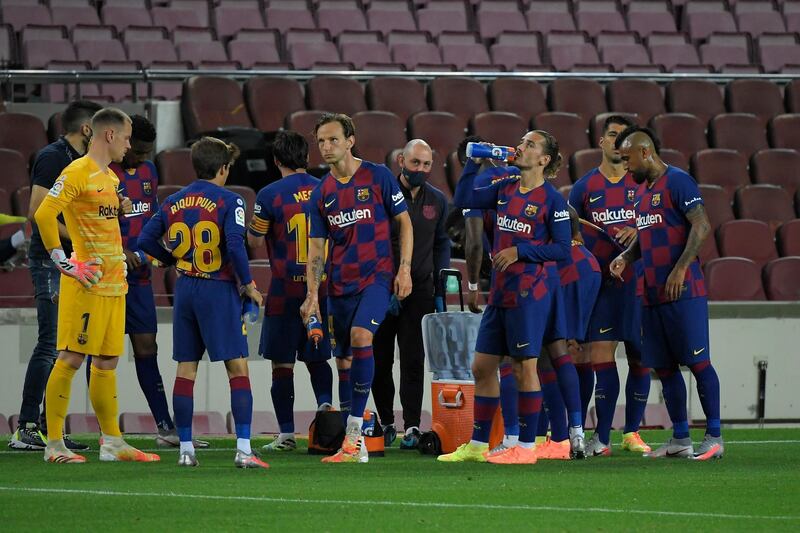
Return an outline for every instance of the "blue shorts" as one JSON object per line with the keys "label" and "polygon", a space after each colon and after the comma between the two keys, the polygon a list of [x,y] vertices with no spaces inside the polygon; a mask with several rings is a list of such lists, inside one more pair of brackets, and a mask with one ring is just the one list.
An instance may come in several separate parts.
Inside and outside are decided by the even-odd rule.
{"label": "blue shorts", "polygon": [[567,284],[561,288],[566,311],[566,325],[567,339],[574,339],[580,342],[584,340],[600,286],[602,275],[598,272],[592,272],[591,276],[583,277],[576,282]]}
{"label": "blue shorts", "polygon": [[708,306],[705,296],[652,306],[644,306],[642,314],[642,365],[653,368],[673,368],[678,365],[692,365],[710,359]]}
{"label": "blue shorts", "polygon": [[242,319],[242,301],[235,283],[224,281],[210,280],[187,276],[179,276],[175,285],[173,328],[173,360],[180,362],[191,362],[200,360],[207,349],[210,361],[224,361],[248,356],[248,349],[245,324]]}
{"label": "blue shorts", "polygon": [[589,321],[585,338],[585,342],[611,341],[626,341],[640,344],[641,336],[641,311],[642,307],[641,298],[636,295],[636,279],[631,279],[625,283],[621,283],[611,278],[606,278],[602,280],[596,302]]}
{"label": "blue shorts", "polygon": [[157,322],[156,309],[153,292],[151,283],[145,284],[129,284],[126,296],[126,309],[125,334],[153,334],[157,333]]}
{"label": "blue shorts", "polygon": [[504,308],[491,305],[486,306],[481,320],[476,343],[475,351],[480,353],[518,358],[536,358],[541,354],[543,337],[546,325],[548,312],[551,306],[550,302],[551,296],[549,292],[539,300],[530,301],[519,307]]}
{"label": "blue shorts", "polygon": [[[266,315],[263,320],[259,350],[259,354],[275,363],[295,364],[296,359],[303,362],[322,361],[330,359],[331,353],[329,335],[324,335],[317,348],[308,338],[307,330],[298,311],[304,300],[287,298],[283,313],[278,315]],[[327,313],[326,302],[320,301],[321,323],[325,323],[327,319]]]}
{"label": "blue shorts", "polygon": [[550,304],[549,309],[546,313],[547,319],[543,339],[544,346],[561,339],[568,339],[567,314],[566,303],[564,299],[564,295],[558,277],[553,282],[549,277],[547,283],[550,296]]}
{"label": "blue shorts", "polygon": [[360,327],[368,330],[374,335],[387,313],[391,297],[391,290],[379,284],[372,284],[356,295],[344,296],[330,296],[328,302],[329,320],[328,324],[332,350],[336,358],[350,357],[350,340],[351,328]]}

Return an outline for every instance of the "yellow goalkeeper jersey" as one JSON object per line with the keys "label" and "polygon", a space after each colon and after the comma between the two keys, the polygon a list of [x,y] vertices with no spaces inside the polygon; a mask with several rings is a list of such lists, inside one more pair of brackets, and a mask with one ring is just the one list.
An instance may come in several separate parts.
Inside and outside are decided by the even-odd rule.
{"label": "yellow goalkeeper jersey", "polygon": [[118,296],[127,293],[127,286],[121,235],[118,217],[120,208],[117,190],[120,181],[111,169],[101,170],[91,157],[85,156],[71,162],[55,182],[37,211],[36,217],[43,243],[48,251],[61,246],[58,234],[57,215],[62,213],[77,258],[83,262],[99,257],[102,261],[100,268],[103,274],[100,282],[86,290],[99,296]]}

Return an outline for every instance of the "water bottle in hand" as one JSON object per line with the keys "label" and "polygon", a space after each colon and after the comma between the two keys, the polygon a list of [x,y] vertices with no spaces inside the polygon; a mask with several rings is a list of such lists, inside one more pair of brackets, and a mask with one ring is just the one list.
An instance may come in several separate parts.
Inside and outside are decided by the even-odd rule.
{"label": "water bottle in hand", "polygon": [[259,307],[257,303],[252,299],[248,297],[243,297],[243,309],[242,313],[246,323],[251,325],[256,323],[258,319],[259,315]]}
{"label": "water bottle in hand", "polygon": [[490,145],[481,143],[471,142],[467,144],[466,151],[467,157],[474,158],[487,158],[502,161],[511,162],[516,159],[516,149],[512,147]]}
{"label": "water bottle in hand", "polygon": [[323,335],[322,325],[319,319],[316,315],[311,315],[306,325],[307,329],[308,339],[313,341],[316,347],[318,347]]}

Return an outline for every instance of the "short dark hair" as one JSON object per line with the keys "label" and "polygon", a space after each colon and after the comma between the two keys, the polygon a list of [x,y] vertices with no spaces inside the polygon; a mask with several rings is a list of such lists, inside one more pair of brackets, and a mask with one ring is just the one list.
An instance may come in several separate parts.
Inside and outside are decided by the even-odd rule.
{"label": "short dark hair", "polygon": [[224,165],[232,165],[234,161],[238,158],[240,152],[237,146],[233,144],[229,144],[215,138],[206,136],[200,139],[191,146],[191,157],[193,166],[198,178],[204,180],[209,180],[213,179]]}
{"label": "short dark hair", "polygon": [[459,144],[457,148],[457,156],[462,165],[465,164],[467,159],[466,154],[466,145],[471,142],[482,143],[487,141],[484,138],[478,135],[471,135],[463,139]]}
{"label": "short dark hair", "polygon": [[626,127],[634,126],[635,122],[626,116],[617,114],[614,114],[607,117],[604,122],[603,127],[603,136],[608,132],[609,127],[613,124],[621,125]]}
{"label": "short dark hair", "polygon": [[618,151],[625,140],[631,135],[638,132],[643,133],[649,137],[653,144],[653,148],[658,156],[660,153],[660,141],[653,131],[648,128],[635,125],[631,125],[620,133],[615,140],[615,147]]}
{"label": "short dark hair", "polygon": [[96,112],[92,117],[91,126],[93,130],[99,129],[102,126],[122,126],[127,122],[131,122],[131,118],[119,108],[107,107]]}
{"label": "short dark hair", "polygon": [[276,134],[272,147],[274,158],[283,166],[293,170],[303,168],[307,168],[309,147],[307,142],[301,134],[293,131],[281,131]]}
{"label": "short dark hair", "polygon": [[342,113],[324,113],[318,120],[315,125],[314,132],[315,139],[319,128],[328,123],[337,122],[342,126],[345,138],[355,136],[355,127],[351,117]]}
{"label": "short dark hair", "polygon": [[76,100],[69,104],[62,114],[62,128],[65,133],[70,134],[79,132],[81,126],[85,123],[90,122],[94,115],[104,107],[95,102],[84,100]]}
{"label": "short dark hair", "polygon": [[132,140],[135,140],[147,143],[151,143],[155,141],[156,137],[156,129],[152,122],[145,117],[137,114],[131,116],[132,128]]}
{"label": "short dark hair", "polygon": [[556,138],[548,132],[543,130],[535,130],[532,132],[544,137],[544,154],[550,156],[550,161],[544,169],[544,178],[555,178],[563,162],[563,157],[559,150],[559,144]]}

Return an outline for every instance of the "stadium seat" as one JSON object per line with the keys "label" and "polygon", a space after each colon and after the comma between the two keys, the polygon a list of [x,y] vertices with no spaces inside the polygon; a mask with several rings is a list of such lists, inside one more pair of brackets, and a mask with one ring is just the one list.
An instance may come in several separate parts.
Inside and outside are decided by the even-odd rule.
{"label": "stadium seat", "polygon": [[577,65],[582,64],[587,64],[592,65],[600,63],[600,58],[596,49],[591,43],[576,43],[574,44],[553,44],[548,46],[548,53],[550,62],[557,71],[568,71]]}
{"label": "stadium seat", "polygon": [[340,55],[335,45],[331,42],[325,42],[316,43],[310,42],[298,42],[289,47],[289,57],[296,69],[310,69],[315,63],[324,62],[337,63],[341,61]]}
{"label": "stadium seat", "polygon": [[331,37],[327,30],[310,28],[294,27],[285,32],[283,40],[286,49],[291,49],[294,45],[302,43],[323,43],[331,41]]}
{"label": "stadium seat", "polygon": [[324,165],[321,155],[318,149],[312,149],[317,145],[313,135],[315,125],[319,118],[323,115],[323,111],[313,110],[302,110],[294,112],[287,116],[286,121],[286,129],[292,130],[302,134],[311,148],[309,151],[309,164],[310,168],[316,168]]}
{"label": "stadium seat", "polygon": [[252,218],[256,197],[256,193],[250,186],[234,185],[226,185],[225,188],[241,196],[245,203],[246,215],[246,221],[250,221]]}
{"label": "stadium seat", "polygon": [[355,0],[321,0],[317,7],[316,14],[318,27],[327,29],[334,38],[346,30],[356,30],[363,31],[367,30],[367,22],[364,14],[358,5]]}
{"label": "stadium seat", "polygon": [[710,65],[714,70],[719,71],[724,65],[737,64],[747,64],[750,59],[749,55],[746,49],[736,46],[729,46],[717,44],[706,43],[699,46],[700,62],[705,65]]}
{"label": "stadium seat", "polygon": [[661,142],[661,147],[678,150],[688,159],[696,152],[708,147],[704,125],[696,116],[686,113],[667,113],[653,117],[651,126]]}
{"label": "stadium seat", "polygon": [[120,32],[131,26],[135,26],[148,27],[154,25],[149,10],[129,5],[113,5],[105,4],[101,9],[102,20],[104,24],[113,26]]}
{"label": "stadium seat", "polygon": [[800,256],[800,219],[793,219],[782,224],[778,229],[776,236],[779,251],[781,256]]}
{"label": "stadium seat", "polygon": [[544,130],[552,134],[558,141],[560,151],[566,162],[573,153],[579,150],[585,149],[590,147],[587,133],[586,122],[579,116],[573,113],[553,112],[538,114],[534,119],[534,125],[536,129]]}
{"label": "stadium seat", "polygon": [[611,65],[614,71],[621,71],[626,66],[630,64],[648,64],[651,58],[643,45],[636,43],[630,44],[608,45],[600,50],[600,59],[605,64]]}
{"label": "stadium seat", "polygon": [[176,46],[178,59],[180,61],[186,61],[192,64],[193,67],[198,68],[203,61],[224,62],[228,62],[228,55],[222,43],[217,41],[207,42],[184,42]]}
{"label": "stadium seat", "polygon": [[0,24],[0,63],[5,65],[14,63],[16,62],[15,51],[16,41],[13,30],[10,26],[6,25]]}
{"label": "stadium seat", "polygon": [[[251,434],[255,435],[266,434],[277,434],[281,431],[274,413],[270,411],[258,411],[254,410],[252,414],[251,430]],[[228,412],[226,416],[226,421],[227,433],[231,434],[235,434],[235,423],[232,412]],[[297,413],[295,413],[295,421],[297,421]]]}
{"label": "stadium seat", "polygon": [[489,107],[485,89],[481,83],[471,78],[458,77],[436,78],[429,84],[429,95],[432,110],[452,113],[460,119],[463,126],[466,127],[469,120],[473,115],[489,111]]}
{"label": "stadium seat", "polygon": [[778,72],[786,66],[800,64],[800,44],[765,44],[759,46],[758,60],[766,72]]}
{"label": "stadium seat", "polygon": [[352,116],[356,131],[356,144],[355,149],[361,158],[381,164],[393,150],[404,147],[407,141],[403,121],[396,115],[390,112],[382,111],[361,111]]}
{"label": "stadium seat", "polygon": [[529,4],[525,14],[529,30],[547,34],[553,31],[576,31],[575,23],[571,11],[569,2],[562,0],[549,1],[535,0]]}
{"label": "stadium seat", "polygon": [[353,42],[349,43],[340,43],[340,50],[343,61],[354,63],[355,69],[364,70],[367,63],[391,63],[391,57],[388,47],[382,42],[365,43],[363,42]]}
{"label": "stadium seat", "polygon": [[11,194],[11,199],[13,210],[13,214],[16,216],[28,216],[30,201],[30,186],[25,186],[19,188]]}
{"label": "stadium seat", "polygon": [[369,29],[381,32],[384,36],[394,30],[417,31],[417,26],[413,16],[413,11],[409,9],[409,5],[403,1],[385,0],[387,1],[375,2],[370,4],[366,14]]}
{"label": "stadium seat", "polygon": [[154,63],[163,61],[170,62],[178,62],[177,53],[173,44],[167,40],[156,40],[154,41],[133,41],[127,43],[128,59],[132,61],[138,61],[145,68],[150,68]]}
{"label": "stadium seat", "polygon": [[478,135],[495,144],[516,147],[519,143],[521,138],[528,130],[528,123],[524,122],[520,117],[513,113],[497,111],[478,113],[470,121],[471,125],[470,129],[474,135]]}
{"label": "stadium seat", "polygon": [[774,241],[774,233],[766,223],[757,220],[742,219],[738,220],[732,220],[722,224],[717,231],[717,238],[721,255],[725,257],[744,257],[753,261],[761,267],[769,261],[778,257]]}
{"label": "stadium seat", "polygon": [[488,93],[491,110],[509,112],[517,114],[528,125],[534,115],[547,111],[547,106],[544,91],[541,85],[537,81],[515,78],[497,78],[489,85]]}
{"label": "stadium seat", "polygon": [[329,76],[318,76],[311,79],[306,86],[306,90],[309,108],[323,111],[340,112],[351,116],[357,112],[368,110],[363,90],[359,82],[352,78]]}
{"label": "stadium seat", "polygon": [[771,144],[774,148],[784,148],[800,150],[800,114],[783,114],[773,117],[769,124],[769,132]]}
{"label": "stadium seat", "polygon": [[18,427],[19,414],[15,414],[10,416],[9,415],[8,421],[9,427],[13,430]]}
{"label": "stadium seat", "polygon": [[[773,10],[771,3],[767,2],[739,2],[736,6],[735,10],[737,25],[740,32],[744,32],[756,36],[769,32],[777,33],[786,32],[786,27],[784,21],[781,15],[778,11]],[[750,10],[750,6],[756,7],[756,10]],[[742,8],[748,8],[744,11]]]}
{"label": "stadium seat", "polygon": [[700,65],[700,60],[696,48],[692,44],[684,42],[676,43],[650,44],[649,49],[652,63],[663,65],[666,69],[671,70],[678,65]]}
{"label": "stadium seat", "polygon": [[668,2],[648,1],[632,1],[627,6],[627,12],[626,16],[629,29],[636,30],[643,38],[655,32],[676,32],[677,28]]}
{"label": "stadium seat", "polygon": [[687,30],[690,37],[693,41],[700,41],[708,38],[712,33],[719,32],[736,32],[737,28],[732,14],[724,10],[724,5],[721,11],[705,12],[707,11],[698,11],[692,12],[691,7],[699,7],[700,4],[710,4],[711,2],[701,2],[696,2],[688,3],[689,10],[685,11],[682,27]]}
{"label": "stadium seat", "polygon": [[757,151],[768,147],[765,126],[756,115],[744,113],[729,113],[715,116],[709,123],[709,135],[712,145],[717,148],[726,148],[736,150],[747,158]]}
{"label": "stadium seat", "polygon": [[370,109],[392,112],[398,116],[405,124],[410,116],[418,112],[427,111],[428,107],[425,97],[425,86],[418,81],[411,78],[383,78],[378,77],[370,79],[366,87],[366,97]]}
{"label": "stadium seat", "polygon": [[456,185],[460,178],[463,168],[461,161],[459,160],[457,152],[453,152],[448,155],[446,163],[447,180],[451,190],[455,191]]}
{"label": "stadium seat", "polygon": [[9,25],[16,31],[21,31],[25,26],[32,25],[51,25],[52,21],[50,12],[45,5],[36,4],[34,5],[4,5],[0,7],[0,18],[4,23]]}
{"label": "stadium seat", "polygon": [[726,112],[722,94],[718,86],[709,81],[692,79],[690,80],[676,80],[669,83],[666,89],[666,101],[669,111],[673,113],[685,113],[692,114],[699,118],[704,125],[712,116]]}
{"label": "stadium seat", "polygon": [[453,0],[442,0],[427,4],[427,6],[417,10],[417,16],[418,26],[420,30],[429,32],[432,36],[436,37],[444,31],[456,31],[465,32],[469,30],[466,10],[464,2]]}
{"label": "stadium seat", "polygon": [[77,60],[77,56],[71,43],[66,39],[34,39],[22,45],[22,59],[24,66],[30,69],[44,69],[49,62],[57,61],[68,62]]}
{"label": "stadium seat", "polygon": [[92,68],[96,69],[102,61],[127,61],[126,53],[121,42],[115,39],[99,40],[75,41],[76,56],[79,61],[86,61],[91,64]]}
{"label": "stadium seat", "polygon": [[719,257],[720,255],[716,241],[713,234],[706,238],[698,253],[698,257],[702,267],[710,261]]}
{"label": "stadium seat", "polygon": [[587,125],[591,118],[600,113],[608,111],[603,87],[596,81],[578,78],[568,79],[559,78],[553,81],[548,87],[548,96],[550,107],[553,111],[558,111],[579,114]]}
{"label": "stadium seat", "polygon": [[221,127],[239,126],[244,127],[253,127],[245,106],[241,88],[237,82],[229,78],[206,76],[193,76],[186,79],[183,86],[183,93],[181,101],[181,107],[186,137],[190,139],[195,138],[205,132],[209,132]]}
{"label": "stadium seat", "polygon": [[119,417],[119,422],[120,430],[127,434],[154,434],[158,432],[158,428],[151,413],[138,412],[134,413],[121,413]]}
{"label": "stadium seat", "polygon": [[[197,179],[191,160],[191,152],[189,148],[176,148],[162,151],[156,157],[156,163],[159,175],[160,185],[167,185],[186,186]],[[163,187],[159,186],[159,194]]]}
{"label": "stadium seat", "polygon": [[306,108],[304,99],[302,86],[295,80],[282,77],[259,77],[248,79],[244,85],[244,96],[250,116],[256,128],[265,132],[276,131],[282,128],[288,115]]}
{"label": "stadium seat", "polygon": [[5,148],[0,148],[0,169],[3,169],[0,178],[0,188],[4,189],[9,192],[15,191],[20,188],[24,187],[30,183],[30,176],[28,172],[28,163],[19,151]]}
{"label": "stadium seat", "polygon": [[203,28],[208,26],[208,16],[207,9],[203,10],[198,10],[189,8],[157,7],[152,7],[151,12],[154,25],[166,27],[171,33],[177,26]]}
{"label": "stadium seat", "polygon": [[11,214],[13,213],[12,209],[11,198],[7,190],[3,188],[0,188],[0,214]]}
{"label": "stadium seat", "polygon": [[586,31],[590,36],[595,37],[601,31],[626,31],[626,26],[622,15],[618,10],[616,2],[611,0],[595,0],[591,1],[577,2],[575,5],[575,18],[578,31]]}
{"label": "stadium seat", "polygon": [[800,113],[800,80],[793,80],[785,86],[785,106],[788,112],[793,113]]}
{"label": "stadium seat", "polygon": [[100,20],[96,8],[88,5],[51,5],[51,17],[53,21],[66,26],[70,29],[79,24],[86,25],[100,25]]}
{"label": "stadium seat", "polygon": [[480,38],[484,40],[496,38],[498,34],[504,31],[528,31],[525,19],[520,11],[517,2],[513,1],[504,1],[499,1],[478,3],[475,20],[478,22]]}
{"label": "stadium seat", "polygon": [[71,434],[84,433],[100,433],[100,429],[99,424],[95,415],[91,413],[72,413],[66,415],[65,426],[66,432]]}
{"label": "stadium seat", "polygon": [[214,24],[218,37],[222,40],[227,38],[236,36],[241,30],[260,30],[265,28],[264,21],[257,1],[251,1],[241,0],[236,2],[222,3],[214,8]]}
{"label": "stadium seat", "polygon": [[34,307],[34,290],[29,271],[22,268],[17,268],[9,272],[0,271],[0,308],[9,308]]}
{"label": "stadium seat", "polygon": [[462,71],[468,71],[478,67],[482,69],[490,69],[496,68],[500,70],[497,65],[493,66],[492,61],[486,48],[483,44],[477,43],[471,43],[469,44],[440,44],[440,49],[443,63],[455,65],[457,70]]}
{"label": "stadium seat", "polygon": [[610,112],[618,112],[633,113],[638,115],[640,124],[645,124],[654,116],[665,112],[664,98],[660,88],[654,82],[643,80],[622,79],[613,81],[607,86],[607,93]]}
{"label": "stadium seat", "polygon": [[519,44],[515,44],[495,43],[490,46],[489,53],[493,64],[504,67],[508,71],[519,70],[521,65],[532,64],[538,64],[542,63],[540,50],[535,46]]}
{"label": "stadium seat", "polygon": [[797,170],[800,166],[800,152],[792,149],[777,148],[773,149],[762,150],[754,154],[751,161],[751,172],[755,183],[771,184],[783,187],[791,197],[800,187],[800,175]]}
{"label": "stadium seat", "polygon": [[709,300],[716,301],[761,301],[766,300],[761,278],[761,267],[751,260],[740,257],[721,257],[708,262],[704,268],[706,286]]}
{"label": "stadium seat", "polygon": [[313,19],[311,11],[306,2],[276,2],[272,1],[266,6],[265,13],[265,19],[267,28],[277,30],[284,34],[289,30],[298,29],[314,29],[317,27]]}
{"label": "stadium seat", "polygon": [[400,43],[392,45],[390,43],[390,48],[393,62],[401,64],[408,70],[414,70],[419,64],[432,64],[437,65],[441,64],[441,55],[438,47],[432,43],[427,42],[425,43]]}
{"label": "stadium seat", "polygon": [[211,434],[216,435],[227,434],[225,421],[219,412],[209,411],[194,411],[192,421],[192,432],[196,435],[207,435]]}
{"label": "stadium seat", "polygon": [[103,25],[77,25],[72,29],[71,38],[74,43],[91,40],[99,40],[103,41],[117,38],[116,30],[113,26]]}
{"label": "stadium seat", "polygon": [[784,257],[771,261],[765,266],[763,271],[765,292],[769,300],[776,301],[800,301],[800,257]]}
{"label": "stadium seat", "polygon": [[763,221],[770,225],[773,230],[783,223],[794,218],[791,196],[782,188],[774,185],[758,184],[760,185],[750,185],[740,188],[735,195],[735,202],[738,218],[749,218]]}
{"label": "stadium seat", "polygon": [[750,184],[750,180],[747,167],[747,159],[735,150],[725,149],[705,149],[697,152],[692,156],[691,163],[692,174],[700,184],[706,184],[719,185],[725,189],[730,200],[738,188]]}
{"label": "stadium seat", "polygon": [[639,124],[639,119],[638,115],[634,113],[618,112],[608,111],[610,112],[601,113],[592,118],[589,125],[589,136],[591,144],[597,143],[603,134],[603,128],[605,121],[608,117],[617,115],[625,117],[631,120],[635,124]]}
{"label": "stadium seat", "polygon": [[767,80],[753,79],[741,79],[730,82],[726,88],[726,94],[728,109],[735,113],[750,113],[758,116],[762,123],[766,124],[772,117],[785,112],[783,98],[777,85]]}
{"label": "stadium seat", "polygon": [[[712,231],[716,231],[718,227],[724,223],[735,219],[732,207],[731,197],[725,189],[718,185],[708,184],[700,184],[699,189],[704,202],[704,206],[712,227]],[[706,240],[714,241],[713,236]]]}
{"label": "stadium seat", "polygon": [[26,163],[30,163],[36,152],[48,144],[46,132],[43,124],[39,118],[34,115],[26,113],[5,112],[0,114],[0,148],[15,150],[20,153]]}
{"label": "stadium seat", "polygon": [[451,113],[436,111],[415,113],[409,120],[409,138],[424,138],[437,154],[448,154],[454,151],[465,135],[465,131],[460,119]]}
{"label": "stadium seat", "polygon": [[569,167],[572,181],[576,182],[588,172],[599,165],[602,159],[602,149],[598,148],[589,148],[575,151],[571,157]]}

